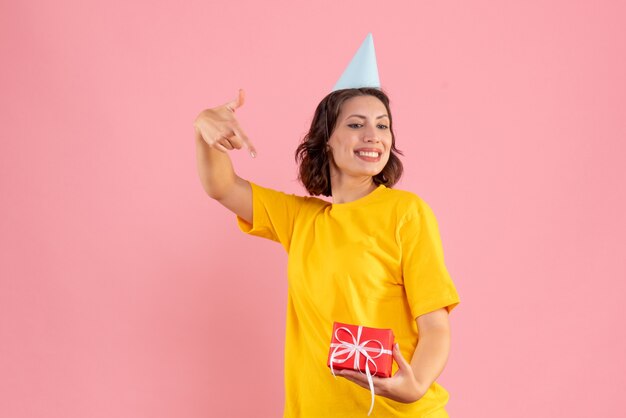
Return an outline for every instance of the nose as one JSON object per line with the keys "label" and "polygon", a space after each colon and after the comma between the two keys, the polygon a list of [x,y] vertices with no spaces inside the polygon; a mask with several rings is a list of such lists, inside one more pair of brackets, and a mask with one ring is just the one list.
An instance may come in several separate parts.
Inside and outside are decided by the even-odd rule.
{"label": "nose", "polygon": [[364,130],[364,141],[367,142],[373,143],[380,142],[380,140],[378,136],[378,133],[375,128],[371,127],[371,126]]}

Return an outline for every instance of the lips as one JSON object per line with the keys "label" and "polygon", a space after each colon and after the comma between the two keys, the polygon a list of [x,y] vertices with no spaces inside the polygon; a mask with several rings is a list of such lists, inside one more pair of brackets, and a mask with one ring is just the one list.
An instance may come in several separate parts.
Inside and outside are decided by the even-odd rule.
{"label": "lips", "polygon": [[368,161],[376,161],[380,158],[383,153],[382,151],[374,148],[361,148],[354,151],[355,154],[362,159],[366,159]]}
{"label": "lips", "polygon": [[383,152],[377,149],[369,148],[363,148],[354,151],[355,155],[360,159],[369,162],[376,162],[380,161]]}
{"label": "lips", "polygon": [[362,157],[377,158],[380,156],[377,152],[358,152],[357,155],[358,156]]}

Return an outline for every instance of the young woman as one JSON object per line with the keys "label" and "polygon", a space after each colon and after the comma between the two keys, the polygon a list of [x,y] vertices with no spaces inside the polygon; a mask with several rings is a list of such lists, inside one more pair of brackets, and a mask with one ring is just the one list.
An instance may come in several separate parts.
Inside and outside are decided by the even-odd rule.
{"label": "young woman", "polygon": [[[394,374],[389,378],[374,378],[375,392],[378,396],[372,415],[378,417],[446,417],[447,391],[436,382],[447,361],[450,344],[449,312],[459,303],[459,297],[445,267],[436,219],[428,205],[415,194],[392,188],[403,172],[395,144],[388,96],[378,88],[349,88],[331,92],[318,105],[309,131],[296,151],[300,180],[311,196],[297,196],[273,190],[241,178],[234,172],[228,152],[246,147],[253,156],[257,152],[235,118],[235,113],[244,103],[243,91],[233,102],[201,112],[195,121],[198,169],[202,184],[208,195],[236,214],[239,228],[246,233],[278,241],[288,253],[288,303],[285,354],[285,417],[338,417],[365,416],[370,404],[369,386],[365,375],[357,371],[337,371],[343,379],[334,379],[326,365],[333,322],[392,329],[399,344],[393,348]],[[332,203],[314,196],[331,196]]]}

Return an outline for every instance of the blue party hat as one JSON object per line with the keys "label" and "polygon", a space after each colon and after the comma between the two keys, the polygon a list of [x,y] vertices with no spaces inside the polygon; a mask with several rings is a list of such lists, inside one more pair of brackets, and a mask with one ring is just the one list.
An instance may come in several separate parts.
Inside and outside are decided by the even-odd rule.
{"label": "blue party hat", "polygon": [[380,84],[376,58],[372,34],[369,33],[335,85],[332,91],[351,88],[369,87],[380,88]]}

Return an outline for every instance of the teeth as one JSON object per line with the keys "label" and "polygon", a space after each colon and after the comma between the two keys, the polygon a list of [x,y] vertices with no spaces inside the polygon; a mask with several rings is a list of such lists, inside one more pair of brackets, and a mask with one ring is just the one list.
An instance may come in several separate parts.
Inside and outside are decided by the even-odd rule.
{"label": "teeth", "polygon": [[371,152],[359,151],[357,155],[364,156],[375,158],[379,156],[380,155],[376,152]]}

